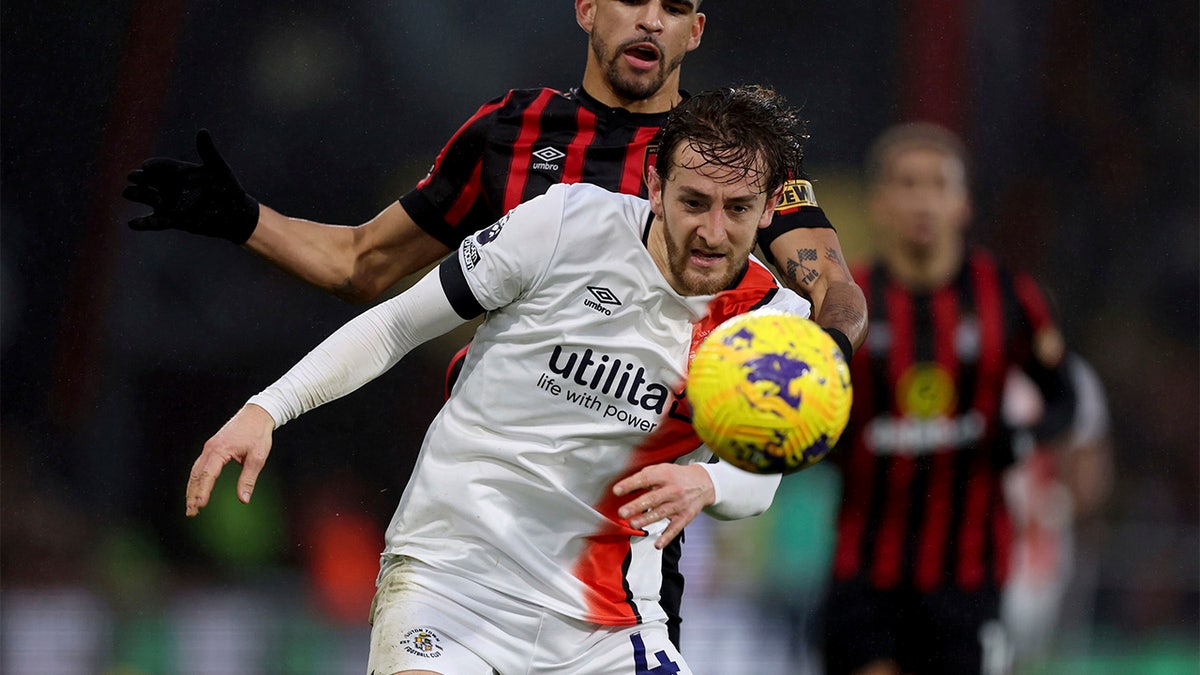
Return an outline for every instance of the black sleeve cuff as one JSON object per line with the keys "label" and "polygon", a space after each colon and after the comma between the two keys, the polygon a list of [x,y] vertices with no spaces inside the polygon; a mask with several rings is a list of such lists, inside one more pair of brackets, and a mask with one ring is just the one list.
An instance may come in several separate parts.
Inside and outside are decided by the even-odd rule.
{"label": "black sleeve cuff", "polygon": [[439,277],[444,291],[452,307],[459,316],[465,320],[469,320],[482,315],[485,311],[473,294],[465,278],[456,250],[439,265]]}
{"label": "black sleeve cuff", "polygon": [[853,348],[850,339],[841,331],[835,328],[823,327],[821,328],[832,337],[834,341],[842,352],[846,362],[849,363],[853,356]]}

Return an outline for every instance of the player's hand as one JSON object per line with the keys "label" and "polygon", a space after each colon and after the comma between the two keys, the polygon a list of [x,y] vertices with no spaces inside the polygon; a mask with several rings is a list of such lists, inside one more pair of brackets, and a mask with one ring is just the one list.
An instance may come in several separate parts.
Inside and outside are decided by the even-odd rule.
{"label": "player's hand", "polygon": [[226,464],[232,460],[241,464],[242,468],[237,487],[238,499],[244,503],[249,503],[258,476],[265,463],[271,447],[275,422],[264,409],[251,403],[241,409],[211,438],[206,442],[190,473],[186,494],[186,516],[193,517],[207,504],[216,480]]}
{"label": "player's hand", "polygon": [[657,464],[645,468],[615,484],[612,490],[616,496],[633,495],[635,496],[618,510],[619,517],[628,519],[631,527],[640,529],[665,518],[669,521],[667,527],[655,541],[655,548],[663,549],[707,506],[715,501],[715,491],[710,475],[700,464],[683,465],[669,464]]}
{"label": "player's hand", "polygon": [[157,157],[149,159],[127,176],[130,183],[123,191],[124,198],[152,207],[153,214],[129,220],[129,227],[137,231],[176,229],[202,235],[223,238],[238,244],[246,243],[259,221],[259,203],[243,190],[229,166],[218,152],[208,131],[203,129],[197,133],[196,142],[201,164],[170,158]]}

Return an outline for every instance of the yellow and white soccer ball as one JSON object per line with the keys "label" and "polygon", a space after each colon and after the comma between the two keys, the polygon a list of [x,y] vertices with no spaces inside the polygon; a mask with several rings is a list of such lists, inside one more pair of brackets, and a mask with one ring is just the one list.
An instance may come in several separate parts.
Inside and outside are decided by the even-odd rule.
{"label": "yellow and white soccer ball", "polygon": [[691,364],[687,388],[695,430],[716,455],[740,468],[757,473],[792,473],[817,463],[829,452],[846,427],[853,398],[848,363],[832,338],[810,319],[763,308],[728,319],[702,340]]}

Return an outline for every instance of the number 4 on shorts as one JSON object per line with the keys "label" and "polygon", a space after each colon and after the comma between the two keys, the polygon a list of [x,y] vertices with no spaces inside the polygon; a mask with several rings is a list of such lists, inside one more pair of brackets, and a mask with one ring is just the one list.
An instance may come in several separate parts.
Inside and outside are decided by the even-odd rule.
{"label": "number 4 on shorts", "polygon": [[650,669],[648,665],[646,655],[646,649],[640,633],[634,633],[631,637],[634,652],[636,675],[674,675],[680,672],[679,666],[670,660],[666,652],[661,650],[654,654],[659,665]]}

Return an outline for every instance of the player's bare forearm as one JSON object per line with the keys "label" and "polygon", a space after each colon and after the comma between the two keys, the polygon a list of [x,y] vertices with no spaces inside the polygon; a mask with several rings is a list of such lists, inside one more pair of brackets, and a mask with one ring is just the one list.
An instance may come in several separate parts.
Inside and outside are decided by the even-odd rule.
{"label": "player's bare forearm", "polygon": [[847,336],[856,350],[865,341],[867,330],[867,313],[865,295],[859,286],[851,280],[839,280],[827,283],[824,295],[820,303],[814,302],[813,319],[823,327],[837,329]]}
{"label": "player's bare forearm", "polygon": [[865,339],[867,328],[867,307],[864,293],[851,276],[835,232],[831,229],[807,229],[790,232],[776,239],[772,244],[771,252],[777,263],[777,269],[786,284],[793,290],[809,299],[813,304],[813,319],[822,326],[839,330],[849,338],[856,350]]}
{"label": "player's bare forearm", "polygon": [[372,301],[403,278],[439,260],[449,252],[448,248],[415,225],[397,201],[374,218],[358,226],[329,225],[286,216],[264,205],[260,209],[259,223],[246,245],[253,251],[287,272],[344,300],[358,303]]}

